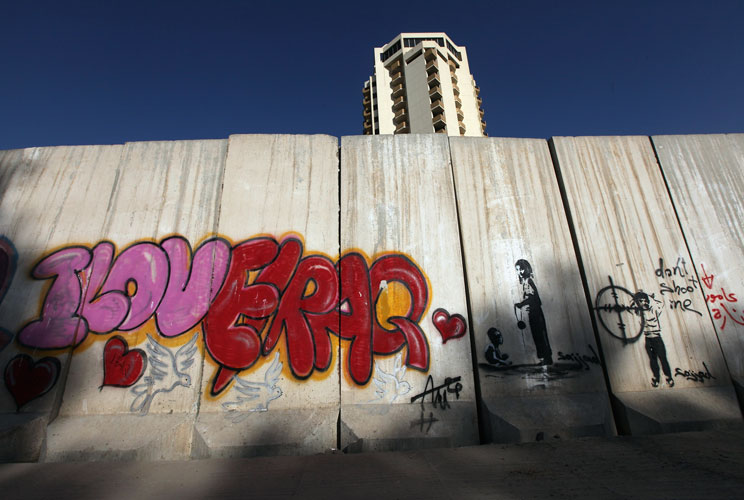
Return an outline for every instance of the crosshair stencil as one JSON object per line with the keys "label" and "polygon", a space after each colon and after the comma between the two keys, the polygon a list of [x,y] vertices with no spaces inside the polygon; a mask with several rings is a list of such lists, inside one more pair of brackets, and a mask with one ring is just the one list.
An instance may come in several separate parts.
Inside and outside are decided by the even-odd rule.
{"label": "crosshair stencil", "polygon": [[643,316],[638,314],[639,310],[633,299],[634,294],[630,290],[615,284],[610,276],[608,276],[609,286],[603,287],[597,294],[594,307],[598,319],[602,327],[612,336],[626,343],[636,342],[643,331],[644,323]]}

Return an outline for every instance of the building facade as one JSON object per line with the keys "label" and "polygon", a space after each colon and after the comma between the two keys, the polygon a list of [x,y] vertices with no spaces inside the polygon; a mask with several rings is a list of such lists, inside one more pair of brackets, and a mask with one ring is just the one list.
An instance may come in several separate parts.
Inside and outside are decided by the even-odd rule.
{"label": "building facade", "polygon": [[432,33],[402,33],[387,44],[374,50],[374,74],[364,83],[363,92],[364,118],[363,131],[365,135],[412,133],[441,133],[453,136],[486,136],[486,123],[483,119],[479,89],[471,75],[465,48],[455,45],[444,32]]}

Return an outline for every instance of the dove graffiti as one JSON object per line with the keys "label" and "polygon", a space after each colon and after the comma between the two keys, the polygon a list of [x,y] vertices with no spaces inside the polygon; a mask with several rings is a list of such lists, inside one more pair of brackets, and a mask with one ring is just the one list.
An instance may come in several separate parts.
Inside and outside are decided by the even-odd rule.
{"label": "dove graffiti", "polygon": [[406,371],[406,367],[402,362],[401,353],[398,353],[394,360],[394,368],[392,374],[386,372],[381,369],[375,360],[375,374],[373,380],[378,389],[375,391],[377,398],[371,401],[376,402],[382,401],[392,403],[400,396],[407,394],[412,389],[408,382],[403,380]]}
{"label": "dove graffiti", "polygon": [[148,341],[146,347],[148,358],[148,372],[141,383],[135,386],[130,391],[136,396],[130,407],[130,412],[137,412],[142,416],[147,415],[152,401],[158,394],[171,392],[179,386],[190,387],[192,382],[191,377],[187,372],[194,362],[194,356],[197,350],[196,340],[199,333],[195,333],[189,341],[178,349],[174,356],[172,350],[158,343],[148,334]]}
{"label": "dove graffiti", "polygon": [[246,417],[246,414],[240,412],[252,412],[267,411],[269,407],[269,403],[283,395],[282,389],[276,385],[284,364],[279,359],[279,352],[277,351],[271,364],[264,374],[264,382],[254,382],[248,381],[236,376],[235,379],[236,384],[234,388],[240,393],[235,400],[223,403],[222,407],[230,412],[228,416],[234,421],[239,421]]}

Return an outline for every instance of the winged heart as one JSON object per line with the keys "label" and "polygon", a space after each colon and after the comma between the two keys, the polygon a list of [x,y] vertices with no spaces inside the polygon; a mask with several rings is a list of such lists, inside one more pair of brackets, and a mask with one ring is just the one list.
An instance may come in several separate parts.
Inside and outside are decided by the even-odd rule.
{"label": "winged heart", "polygon": [[467,326],[465,318],[459,314],[450,315],[445,309],[440,308],[435,310],[432,316],[432,320],[435,326],[441,335],[444,343],[451,339],[463,337],[467,330]]}
{"label": "winged heart", "polygon": [[128,345],[125,339],[119,336],[114,336],[107,341],[104,348],[104,380],[102,386],[128,387],[137,382],[144,372],[147,364],[147,355],[142,349],[135,349],[129,350]]}

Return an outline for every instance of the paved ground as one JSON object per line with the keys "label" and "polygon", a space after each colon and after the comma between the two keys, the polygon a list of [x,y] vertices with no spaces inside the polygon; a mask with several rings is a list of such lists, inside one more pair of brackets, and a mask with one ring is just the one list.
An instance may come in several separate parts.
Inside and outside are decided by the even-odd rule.
{"label": "paved ground", "polygon": [[330,454],[300,457],[281,457],[181,462],[114,462],[35,464],[0,464],[0,497],[7,500],[19,498],[69,499],[214,498],[323,498],[386,499],[557,498],[695,498],[744,498],[744,427],[711,431],[661,435],[644,437],[592,438],[569,441],[550,440],[516,445],[495,445],[409,452],[362,454]]}

